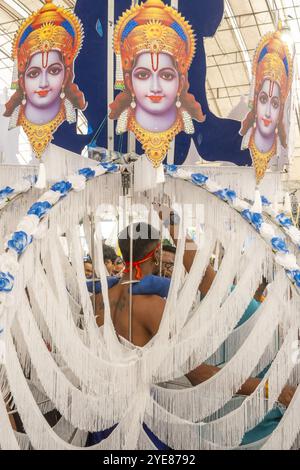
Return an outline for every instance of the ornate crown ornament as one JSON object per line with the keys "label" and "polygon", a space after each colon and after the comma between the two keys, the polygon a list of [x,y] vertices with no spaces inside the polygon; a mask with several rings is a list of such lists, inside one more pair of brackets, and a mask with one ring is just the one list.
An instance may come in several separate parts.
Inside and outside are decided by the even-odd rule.
{"label": "ornate crown ornament", "polygon": [[65,65],[70,66],[77,56],[81,48],[83,40],[83,31],[81,23],[74,13],[63,8],[58,7],[53,4],[51,0],[46,0],[44,5],[38,12],[34,13],[26,20],[21,25],[14,39],[12,56],[17,62],[17,66],[19,74],[24,72],[29,59],[37,52],[48,52],[51,50],[56,50],[61,51]]}
{"label": "ornate crown ornament", "polygon": [[138,6],[134,6],[130,9],[124,12],[118,21],[116,26],[114,40],[114,47],[117,58],[116,89],[124,89],[124,77],[123,73],[131,71],[137,55],[143,52],[151,52],[152,54],[167,53],[173,57],[180,73],[185,74],[188,72],[195,54],[196,46],[195,36],[192,27],[178,11],[171,7],[164,4],[163,0],[149,0]]}
{"label": "ornate crown ornament", "polygon": [[253,64],[253,75],[256,79],[255,84],[255,92],[258,93],[264,80],[269,79],[274,82],[277,82],[280,87],[282,99],[284,102],[291,89],[293,78],[293,61],[288,46],[283,40],[281,27],[280,25],[278,30],[274,33],[269,33],[263,37],[256,51]]}

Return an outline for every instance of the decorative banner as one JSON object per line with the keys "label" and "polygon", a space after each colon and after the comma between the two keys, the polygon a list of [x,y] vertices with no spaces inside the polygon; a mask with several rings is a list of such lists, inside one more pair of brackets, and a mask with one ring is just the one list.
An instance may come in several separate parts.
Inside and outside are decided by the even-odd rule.
{"label": "decorative banner", "polygon": [[[121,14],[132,6],[132,0],[77,0],[75,10],[83,24],[85,32],[85,39],[82,52],[76,61],[75,68],[77,81],[80,87],[84,92],[89,105],[84,114],[88,122],[89,135],[74,135],[75,126],[62,125],[56,134],[54,144],[80,154],[85,146],[109,148],[125,153],[132,147],[126,134],[117,135],[111,125],[112,121],[108,119],[109,107],[113,100],[110,96],[115,73],[115,65],[112,60],[113,47],[111,38],[112,21],[117,22]],[[197,43],[194,59],[191,61],[188,75],[191,94],[195,96],[194,109],[200,110],[199,102],[206,120],[200,122],[193,118],[192,123],[195,129],[195,133],[191,135],[181,131],[176,137],[175,142],[174,163],[183,164],[187,158],[192,142],[201,157],[208,161],[223,161],[232,162],[238,165],[251,165],[251,158],[248,150],[241,150],[242,139],[239,133],[241,122],[230,119],[223,119],[214,115],[209,108],[206,93],[206,58],[204,44],[204,37],[213,37],[223,17],[224,9],[224,0],[178,0],[178,8],[182,15],[193,27]],[[181,17],[179,23],[189,40],[191,29],[185,32],[185,26],[180,21],[186,21]],[[139,154],[144,153],[141,145],[137,142],[134,148]],[[171,7],[171,0],[164,0],[166,6]],[[188,107],[188,113],[194,117],[194,113]],[[129,106],[131,99],[131,94],[127,101]],[[179,43],[186,44],[179,38]],[[163,14],[161,20],[163,22],[165,18]],[[174,10],[169,9],[170,15]],[[139,7],[143,3],[139,1]]]}
{"label": "decorative banner", "polygon": [[10,117],[10,129],[19,126],[23,127],[35,154],[39,159],[53,138],[53,134],[65,120],[73,124],[77,119],[75,109],[85,109],[86,105],[84,95],[74,83],[74,62],[81,48],[83,39],[83,31],[80,21],[72,12],[54,5],[50,0],[46,0],[45,4],[42,9],[30,16],[20,27],[15,37],[13,45],[13,57],[15,61],[15,66],[12,87],[17,90],[6,105],[5,116]]}
{"label": "decorative banner", "polygon": [[253,84],[250,96],[249,106],[250,110],[243,123],[240,133],[243,137],[242,148],[249,148],[255,171],[257,184],[261,181],[270,165],[274,162],[279,170],[289,161],[289,134],[292,109],[291,102],[292,98],[293,62],[287,43],[284,42],[281,26],[277,32],[264,35],[256,51],[253,66]]}
{"label": "decorative banner", "polygon": [[187,134],[194,134],[193,118],[202,123],[205,119],[200,104],[196,102],[194,96],[188,93],[189,87],[188,72],[195,54],[196,43],[194,33],[190,25],[174,8],[165,5],[162,0],[148,0],[139,6],[134,6],[123,14],[119,20],[115,29],[114,47],[116,55],[116,88],[123,90],[110,106],[111,110],[110,118],[118,120],[116,134],[121,134],[129,130],[134,133],[154,167],[158,167],[164,159],[176,135],[183,131]]}

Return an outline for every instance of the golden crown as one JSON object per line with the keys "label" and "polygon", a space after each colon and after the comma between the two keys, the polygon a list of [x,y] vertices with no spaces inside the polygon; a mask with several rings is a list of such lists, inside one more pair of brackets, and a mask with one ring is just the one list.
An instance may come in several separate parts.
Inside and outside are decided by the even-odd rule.
{"label": "golden crown", "polygon": [[256,78],[255,91],[259,93],[263,80],[269,79],[279,84],[282,97],[285,99],[288,95],[292,86],[293,76],[293,61],[287,44],[282,37],[282,31],[281,28],[273,33],[269,33],[263,37],[256,51],[253,64],[253,74]]}
{"label": "golden crown", "polygon": [[22,23],[14,39],[13,46],[13,58],[18,60],[18,72],[24,72],[28,61],[32,55],[38,52],[47,52],[51,50],[59,50],[62,54],[65,64],[70,65],[76,58],[81,48],[83,40],[83,29],[80,21],[74,13],[63,8],[58,7],[53,4],[51,0],[46,0],[44,5],[39,11],[34,13],[26,20]]}
{"label": "golden crown", "polygon": [[[114,42],[114,47],[117,58],[121,56],[121,64],[124,72],[130,71],[138,54],[147,51],[158,54],[163,52],[171,55],[175,60],[179,71],[184,74],[188,72],[195,54],[196,46],[195,36],[192,27],[178,11],[171,7],[164,4],[163,0],[149,0],[138,6],[134,6],[130,9],[124,12],[118,21],[115,29]],[[121,79],[120,75],[117,79]]]}

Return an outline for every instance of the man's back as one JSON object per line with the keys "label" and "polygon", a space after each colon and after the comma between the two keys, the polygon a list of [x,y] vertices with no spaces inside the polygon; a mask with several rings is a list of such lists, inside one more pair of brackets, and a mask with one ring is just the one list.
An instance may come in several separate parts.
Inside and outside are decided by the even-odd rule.
{"label": "man's back", "polygon": [[[146,345],[153,337],[157,333],[164,310],[165,302],[162,298],[154,295],[136,295],[132,297],[132,344],[142,347]],[[111,312],[111,317],[117,334],[121,337],[129,340],[129,327],[130,301],[129,286],[119,284],[109,290],[109,300]],[[102,326],[104,322],[104,308],[102,294],[96,295],[96,316],[98,326]]]}

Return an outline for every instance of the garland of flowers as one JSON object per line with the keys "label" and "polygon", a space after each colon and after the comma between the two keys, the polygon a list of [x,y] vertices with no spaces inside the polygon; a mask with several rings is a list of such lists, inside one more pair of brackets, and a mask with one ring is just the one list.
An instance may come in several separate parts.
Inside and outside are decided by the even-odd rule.
{"label": "garland of flowers", "polygon": [[[193,173],[185,170],[175,165],[165,165],[166,174],[174,178],[184,179],[189,182],[204,189],[217,197],[229,205],[241,215],[262,237],[269,245],[272,249],[275,255],[275,261],[284,268],[289,278],[296,287],[300,290],[300,269],[295,256],[289,250],[285,239],[277,236],[274,227],[268,223],[261,213],[253,212],[253,206],[238,197],[235,191],[227,188],[223,188],[206,176],[200,173]],[[299,230],[294,227],[292,221],[283,213],[277,214],[271,209],[271,205],[267,199],[263,197],[262,204],[266,209],[266,211],[285,232],[298,247],[300,250],[300,239],[298,243]]]}
{"label": "garland of flowers", "polygon": [[[119,170],[119,166],[112,163],[102,163],[95,167],[89,167],[83,168],[76,173],[65,180],[56,183],[35,203],[31,206],[26,215],[20,222],[16,230],[9,239],[6,246],[6,252],[0,256],[0,319],[7,295],[13,291],[15,278],[19,268],[19,258],[27,249],[35,238],[42,238],[44,230],[42,221],[49,213],[56,204],[69,195],[71,191],[79,192],[84,190],[88,181],[108,173],[114,173]],[[8,187],[0,192],[6,199],[16,192],[12,188]]]}
{"label": "garland of flowers", "polygon": [[11,186],[7,186],[1,189],[0,190],[0,212],[11,202],[19,196],[26,193],[27,192],[32,188],[32,184],[31,177],[26,179],[20,185],[13,188]]}
{"label": "garland of flowers", "polygon": [[[119,171],[119,165],[112,163],[101,163],[97,167],[80,169],[77,174],[69,177],[65,180],[54,184],[29,210],[26,216],[22,219],[17,228],[8,241],[6,253],[0,256],[0,314],[6,295],[13,290],[15,277],[18,271],[18,259],[26,250],[35,238],[41,238],[41,222],[56,204],[68,195],[72,191],[78,192],[84,190],[88,181],[107,173],[114,173]],[[173,165],[165,165],[165,171],[169,176],[183,179],[203,188],[231,206],[235,210],[241,214],[265,240],[269,244],[276,255],[275,259],[278,264],[284,268],[291,281],[300,289],[300,268],[297,263],[296,258],[289,250],[284,239],[276,235],[274,227],[266,222],[262,214],[251,211],[251,205],[238,197],[235,191],[227,188],[222,188],[208,177],[200,173],[192,173]],[[276,215],[267,199],[263,197],[262,203],[266,211],[291,239],[297,243],[299,248],[298,238],[300,233],[293,225],[292,221],[283,213]],[[7,187],[0,191],[0,198],[7,200],[11,198],[13,194],[19,194],[20,190]]]}

